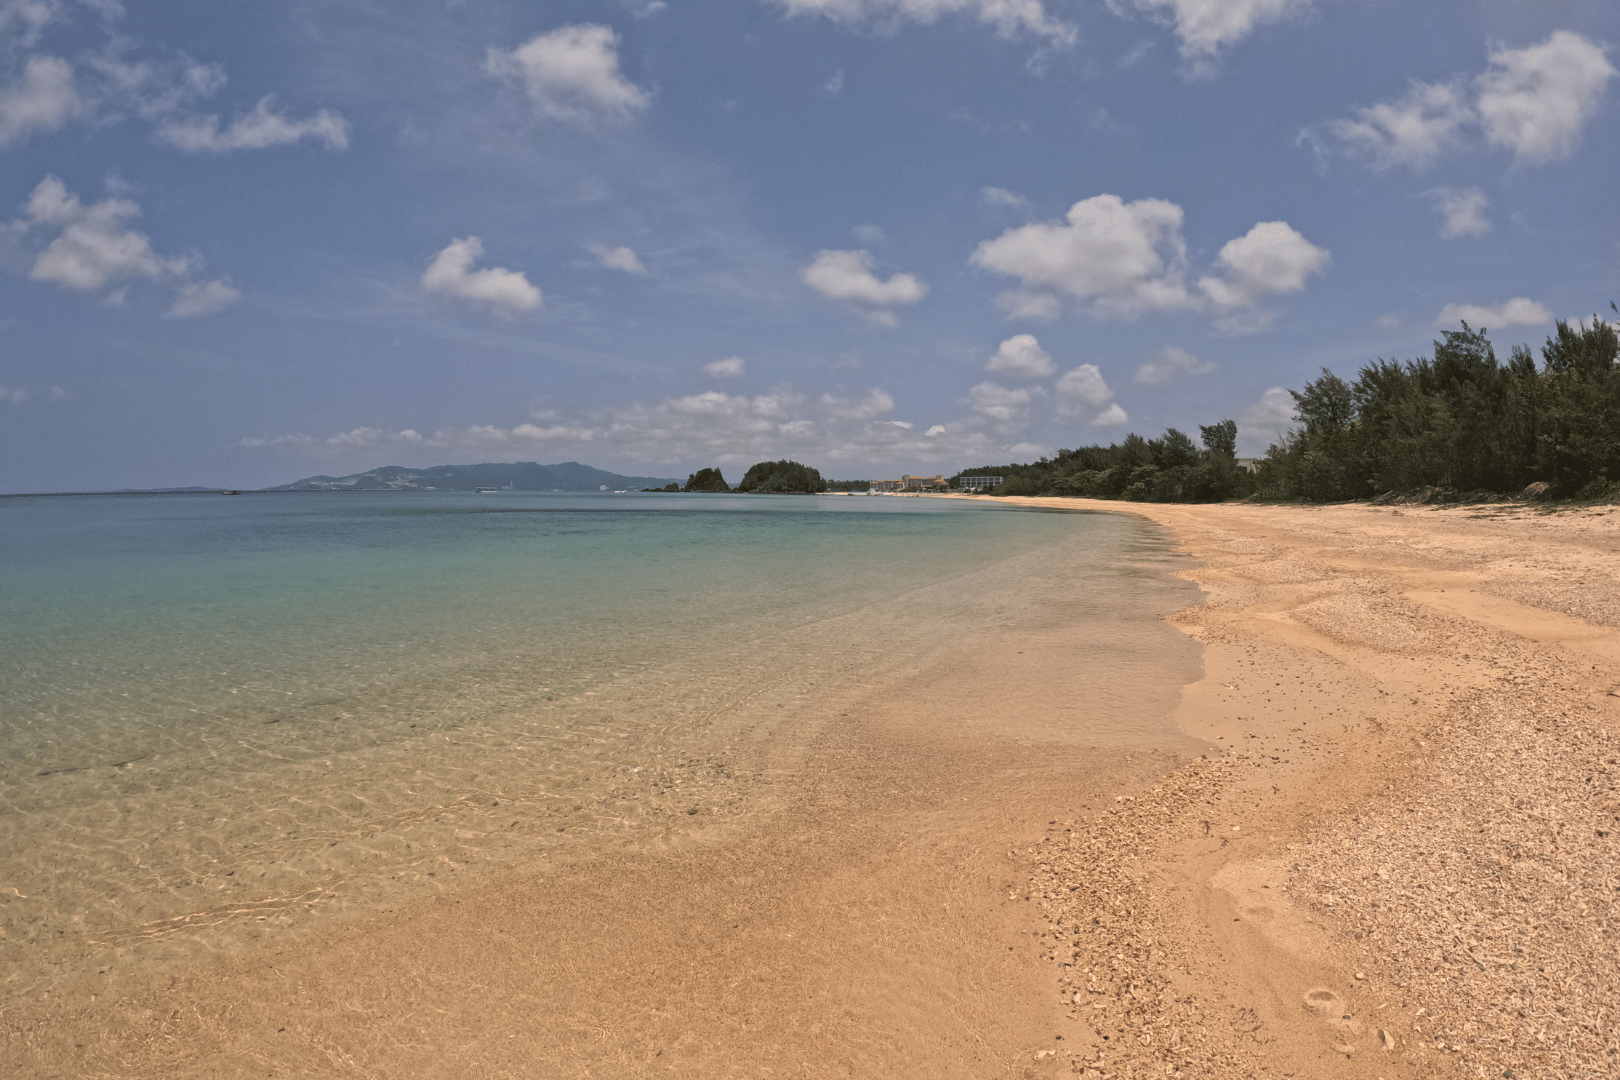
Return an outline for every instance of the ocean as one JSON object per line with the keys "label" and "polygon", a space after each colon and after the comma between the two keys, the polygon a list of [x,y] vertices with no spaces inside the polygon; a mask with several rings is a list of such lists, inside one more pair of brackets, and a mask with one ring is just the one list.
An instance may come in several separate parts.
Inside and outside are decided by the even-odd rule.
{"label": "ocean", "polygon": [[972,679],[982,687],[1013,675],[975,660],[974,642],[1065,630],[1049,674],[1076,688],[1063,705],[1005,727],[995,715],[970,718],[990,736],[1109,746],[1182,745],[1168,718],[1182,684],[1198,676],[1198,649],[1161,618],[1197,600],[1196,588],[1170,574],[1184,562],[1157,528],[1123,515],[1011,510],[987,500],[631,494],[325,492],[288,494],[17,497],[0,498],[0,977],[7,995],[78,992],[167,964],[232,953],[579,850],[667,851],[734,837],[791,801],[806,749],[840,708],[905,679]]}

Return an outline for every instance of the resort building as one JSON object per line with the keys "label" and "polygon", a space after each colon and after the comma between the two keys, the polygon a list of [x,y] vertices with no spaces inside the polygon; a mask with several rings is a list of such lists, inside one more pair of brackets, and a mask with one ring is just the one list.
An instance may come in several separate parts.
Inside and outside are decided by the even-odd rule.
{"label": "resort building", "polygon": [[1005,481],[1002,476],[977,475],[975,476],[962,476],[959,480],[960,489],[969,491],[986,490],[999,486]]}

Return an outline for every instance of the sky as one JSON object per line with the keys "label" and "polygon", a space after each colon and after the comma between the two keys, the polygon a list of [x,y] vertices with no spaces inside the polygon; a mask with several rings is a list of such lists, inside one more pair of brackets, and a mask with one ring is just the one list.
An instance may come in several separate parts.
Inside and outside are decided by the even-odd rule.
{"label": "sky", "polygon": [[1440,330],[1485,326],[1500,355],[1620,300],[1620,6],[1606,0],[387,0],[0,0],[0,492],[103,490],[188,484],[255,487],[392,465],[575,460],[626,474],[679,476],[716,465],[734,482],[751,462],[790,456],[836,479],[877,479],[1033,460],[1061,449],[1236,419],[1240,454],[1260,454],[1290,422],[1290,396],[1326,367],[1348,377],[1369,360],[1427,355]]}

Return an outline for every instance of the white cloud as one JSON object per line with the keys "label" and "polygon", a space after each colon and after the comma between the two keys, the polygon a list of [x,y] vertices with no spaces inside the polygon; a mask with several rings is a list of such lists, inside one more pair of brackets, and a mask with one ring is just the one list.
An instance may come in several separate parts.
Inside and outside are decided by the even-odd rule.
{"label": "white cloud", "polygon": [[1542,43],[1517,50],[1500,47],[1491,52],[1489,68],[1479,81],[1478,113],[1488,142],[1511,149],[1520,161],[1538,164],[1569,157],[1579,145],[1583,127],[1593,115],[1610,79],[1617,73],[1606,57],[1604,47],[1569,31],[1558,30]]}
{"label": "white cloud", "polygon": [[821,88],[822,94],[832,97],[840,97],[844,88],[845,70],[841,68],[835,72]]}
{"label": "white cloud", "polygon": [[664,0],[623,0],[625,6],[633,16],[639,19],[649,18],[666,9],[668,5]]}
{"label": "white cloud", "polygon": [[[1096,365],[1082,364],[1065,374],[1056,384],[1057,410],[1060,415],[1074,417],[1090,414],[1092,410],[1108,406],[1114,394]],[[1093,423],[1113,423],[1103,419],[1117,412],[1122,422],[1125,414],[1116,403],[1095,416]]]}
{"label": "white cloud", "polygon": [[21,387],[9,389],[0,385],[0,402],[8,401],[13,404],[21,404],[27,401],[29,396],[27,390]]}
{"label": "white cloud", "polygon": [[877,277],[871,253],[863,249],[854,251],[826,250],[818,252],[810,264],[801,271],[801,281],[824,297],[849,303],[866,312],[871,320],[882,325],[895,325],[894,309],[918,302],[929,289],[911,274],[894,272],[886,281]]}
{"label": "white cloud", "polygon": [[172,317],[182,318],[204,316],[221,311],[235,304],[240,299],[240,291],[222,280],[198,281],[182,286],[168,313]]}
{"label": "white cloud", "polygon": [[648,271],[634,251],[626,246],[609,247],[599,243],[593,243],[587,246],[601,266],[640,276],[646,276]]}
{"label": "white cloud", "polygon": [[619,73],[618,36],[610,27],[596,24],[579,24],[541,33],[513,50],[488,49],[486,71],[505,80],[521,80],[531,101],[542,115],[554,119],[578,123],[622,122],[649,106],[650,96]]}
{"label": "white cloud", "polygon": [[19,27],[16,36],[18,43],[25,47],[31,47],[36,43],[43,28],[59,14],[63,5],[59,0],[0,0],[0,35],[10,32],[14,23]]}
{"label": "white cloud", "polygon": [[1184,283],[1186,246],[1181,234],[1183,215],[1180,206],[1155,198],[1126,203],[1116,195],[1103,194],[1074,203],[1063,222],[1032,224],[1008,230],[999,237],[980,243],[970,259],[975,265],[1022,279],[1021,287],[1002,295],[1000,301],[1013,317],[1052,318],[1060,311],[1063,299],[1077,300],[1094,314],[1106,317],[1133,317],[1148,312],[1184,308],[1190,303]]}
{"label": "white cloud", "polygon": [[703,372],[713,378],[735,378],[743,376],[746,372],[746,362],[742,357],[734,356],[713,361],[703,365]]}
{"label": "white cloud", "polygon": [[1539,44],[1520,49],[1498,47],[1491,52],[1487,70],[1475,79],[1413,84],[1402,97],[1355,109],[1352,118],[1330,121],[1301,132],[1300,141],[1324,156],[1332,150],[1382,170],[1398,166],[1422,170],[1461,145],[1465,132],[1477,126],[1489,144],[1511,149],[1519,163],[1541,164],[1566,158],[1579,146],[1584,126],[1593,116],[1616,70],[1606,57],[1606,47],[1561,29]]}
{"label": "white cloud", "polygon": [[25,217],[11,225],[17,233],[60,231],[36,256],[28,273],[31,280],[48,281],[79,292],[97,291],[109,285],[138,280],[185,279],[200,262],[193,256],[167,257],[155,253],[149,237],[129,227],[128,220],[139,215],[140,207],[131,200],[113,197],[85,206],[56,176],[47,176],[33,191],[25,208]]}
{"label": "white cloud", "polygon": [[1025,419],[1032,399],[1031,391],[1023,388],[1011,389],[988,381],[972,387],[969,392],[969,402],[974,412],[983,417],[1002,424],[1018,423]]}
{"label": "white cloud", "polygon": [[1090,421],[1096,426],[1119,426],[1128,422],[1129,418],[1127,413],[1117,402],[1111,404]]}
{"label": "white cloud", "polygon": [[776,6],[783,8],[789,16],[822,17],[845,26],[872,26],[891,30],[906,22],[930,24],[947,15],[969,14],[990,25],[1002,36],[1027,35],[1044,39],[1051,45],[1065,46],[1073,44],[1077,36],[1076,27],[1049,16],[1041,0],[769,0]]}
{"label": "white cloud", "polygon": [[788,457],[849,475],[877,476],[956,469],[965,461],[1017,460],[1052,452],[1049,447],[1028,451],[1021,424],[1023,411],[1038,395],[1030,390],[979,390],[978,402],[1011,418],[1005,421],[974,412],[957,421],[927,424],[892,420],[884,414],[893,407],[893,397],[879,387],[851,394],[807,394],[787,386],[754,396],[712,392],[596,407],[571,416],[541,407],[526,421],[398,432],[363,425],[326,438],[299,434],[244,438],[241,445],[324,462],[321,471],[353,471],[378,463],[365,455],[431,448],[435,455],[482,454],[562,460],[573,456],[628,473],[682,475],[699,466],[718,465],[740,469],[760,460]]}
{"label": "white cloud", "polygon": [[252,111],[239,116],[222,129],[219,115],[177,117],[165,120],[158,127],[158,137],[176,147],[189,152],[225,153],[237,150],[253,150],[293,144],[308,139],[324,143],[329,150],[343,150],[349,146],[348,124],[341,115],[330,109],[322,109],[305,119],[297,119],[275,109],[273,94],[260,99]]}
{"label": "white cloud", "polygon": [[1285,221],[1259,222],[1246,234],[1225,244],[1218,255],[1219,275],[1200,278],[1199,288],[1218,308],[1250,308],[1267,297],[1302,290],[1307,276],[1324,270],[1330,261],[1329,252],[1312,244]]}
{"label": "white cloud", "polygon": [[839,418],[867,420],[877,418],[893,411],[895,406],[894,398],[882,389],[874,388],[864,395],[854,396],[826,393],[821,396],[821,404],[831,416]]}
{"label": "white cloud", "polygon": [[1217,365],[1212,362],[1202,361],[1189,351],[1173,345],[1166,345],[1151,357],[1140,365],[1133,380],[1139,384],[1158,385],[1180,378],[1204,375],[1217,371]]}
{"label": "white cloud", "polygon": [[1238,445],[1242,456],[1260,456],[1271,443],[1279,441],[1285,432],[1295,424],[1295,403],[1291,393],[1281,386],[1268,389],[1238,417],[1239,428]]}
{"label": "white cloud", "polygon": [[483,255],[483,246],[478,236],[455,240],[437,255],[421,278],[421,287],[425,292],[457,297],[485,306],[500,315],[512,315],[538,310],[542,305],[542,296],[539,289],[530,284],[522,272],[499,268],[472,269],[473,264]]}
{"label": "white cloud", "polygon": [[1431,201],[1442,218],[1441,236],[1447,238],[1480,236],[1490,232],[1492,224],[1486,212],[1489,206],[1489,200],[1485,192],[1477,187],[1462,188],[1440,187],[1423,193]]}
{"label": "white cloud", "polygon": [[874,224],[861,224],[853,227],[850,232],[855,238],[864,244],[875,246],[887,243],[888,239],[886,232],[881,226]]}
{"label": "white cloud", "polygon": [[49,132],[59,128],[84,108],[74,82],[72,66],[61,58],[50,56],[32,56],[25,62],[22,74],[10,84],[0,87],[0,147],[21,140],[35,132]]}
{"label": "white cloud", "polygon": [[1191,58],[1210,57],[1248,36],[1259,26],[1300,16],[1311,9],[1311,0],[1131,0],[1135,7],[1175,26],[1183,56]]}
{"label": "white cloud", "polygon": [[1023,212],[1027,212],[1030,204],[1028,198],[1003,188],[990,186],[980,188],[979,197],[981,204],[987,207],[1017,210]]}
{"label": "white cloud", "polygon": [[1465,304],[1447,304],[1435,319],[1436,327],[1448,328],[1464,320],[1474,329],[1496,328],[1503,329],[1514,326],[1539,325],[1553,321],[1552,313],[1540,303],[1526,298],[1513,298],[1493,307]]}
{"label": "white cloud", "polygon": [[989,371],[1027,378],[1041,378],[1054,374],[1055,366],[1051,357],[1039,344],[1035,337],[1023,333],[1004,340],[986,365]]}
{"label": "white cloud", "polygon": [[[1364,160],[1379,170],[1402,166],[1420,170],[1430,166],[1459,143],[1464,128],[1477,119],[1463,86],[1458,83],[1414,83],[1401,98],[1355,109],[1353,118],[1330,121],[1319,126],[1344,155]],[[1328,150],[1316,128],[1301,133],[1301,141],[1315,146],[1321,154]]]}
{"label": "white cloud", "polygon": [[1330,257],[1283,221],[1257,223],[1248,233],[1225,244],[1218,257],[1217,273],[1199,279],[1200,296],[1191,295],[1185,284],[1187,265],[1181,207],[1160,199],[1144,199],[1129,203],[1107,193],[1075,203],[1063,222],[1038,223],[1010,229],[997,238],[980,243],[970,259],[975,265],[1021,278],[1021,286],[997,298],[1012,318],[1054,318],[1069,300],[1099,317],[1133,318],[1146,313],[1202,308],[1217,316],[1223,329],[1244,332],[1262,327],[1270,317],[1265,313],[1246,313],[1266,297],[1300,290],[1308,276],[1326,267]]}

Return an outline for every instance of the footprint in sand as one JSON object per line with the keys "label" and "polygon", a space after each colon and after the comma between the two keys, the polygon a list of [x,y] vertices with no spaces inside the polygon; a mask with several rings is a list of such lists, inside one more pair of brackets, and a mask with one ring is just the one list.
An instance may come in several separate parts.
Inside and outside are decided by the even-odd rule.
{"label": "footprint in sand", "polygon": [[1362,1022],[1354,1018],[1347,1008],[1344,999],[1336,992],[1325,987],[1319,987],[1307,991],[1303,1000],[1306,1009],[1322,1018],[1334,1041],[1333,1050],[1348,1055],[1355,1051],[1357,1041],[1365,1030]]}

